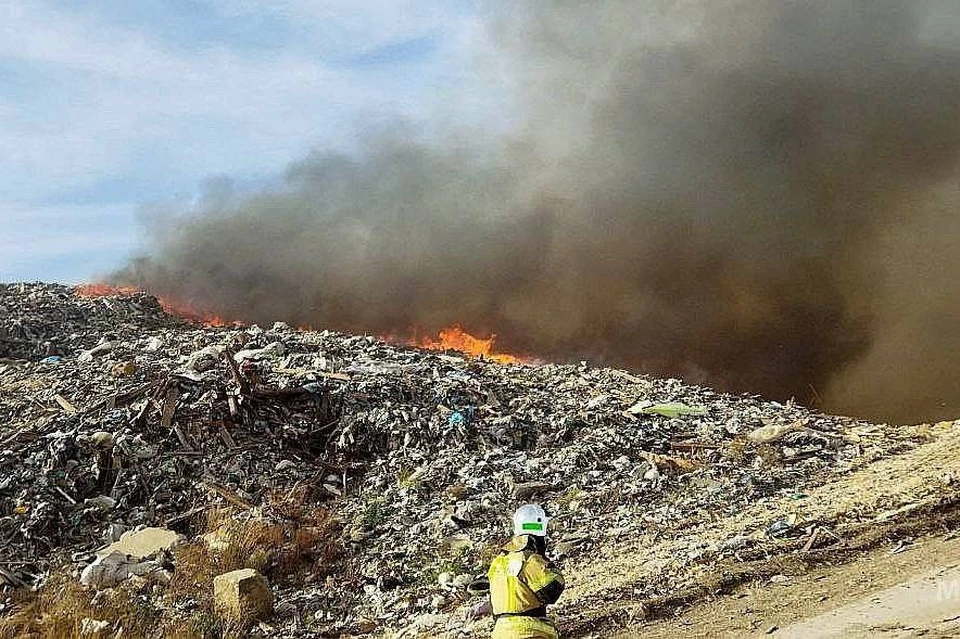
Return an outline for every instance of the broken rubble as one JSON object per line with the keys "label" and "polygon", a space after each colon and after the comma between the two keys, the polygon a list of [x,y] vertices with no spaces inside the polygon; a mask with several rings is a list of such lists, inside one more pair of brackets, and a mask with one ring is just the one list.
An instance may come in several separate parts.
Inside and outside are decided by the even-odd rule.
{"label": "broken rubble", "polygon": [[[17,311],[0,317],[0,357],[24,363],[0,363],[0,556],[11,582],[36,583],[50,565],[52,551],[90,555],[106,539],[140,526],[160,527],[192,537],[203,533],[204,511],[215,505],[270,515],[273,498],[296,493],[312,506],[330,509],[344,524],[339,557],[327,576],[298,589],[275,584],[279,602],[297,611],[276,624],[304,622],[305,633],[335,635],[403,627],[416,617],[458,606],[468,593],[484,590],[466,577],[485,574],[488,555],[509,533],[509,513],[524,500],[541,501],[552,516],[557,555],[586,560],[610,539],[640,537],[652,529],[682,536],[701,523],[780,492],[800,493],[805,485],[865,457],[879,457],[905,443],[878,436],[880,427],[749,396],[731,396],[701,387],[581,364],[507,365],[387,344],[372,337],[291,329],[287,325],[207,327],[170,317],[147,295],[79,299],[67,286],[0,284],[0,306]],[[794,528],[735,532],[749,541],[712,550],[691,542],[656,567],[661,580],[648,586],[651,597],[665,592],[692,562],[777,542]],[[773,436],[748,435],[778,423],[805,426]],[[79,355],[97,349],[105,335],[113,347],[81,360]],[[50,343],[59,350],[57,363],[42,364]],[[136,367],[119,377],[111,372],[128,361]],[[255,371],[241,367],[247,360],[258,360]]]}
{"label": "broken rubble", "polygon": [[119,540],[98,551],[97,555],[107,555],[116,552],[141,560],[151,558],[163,552],[168,552],[184,541],[184,537],[178,533],[162,528],[149,527],[134,531],[128,531],[122,534]]}
{"label": "broken rubble", "polygon": [[220,614],[230,621],[239,622],[264,619],[273,614],[274,597],[266,578],[255,570],[248,568],[234,571],[217,576],[214,580],[214,591],[215,607]]}
{"label": "broken rubble", "polygon": [[772,443],[780,440],[788,434],[802,430],[806,424],[802,421],[797,421],[786,424],[779,424],[769,425],[758,428],[750,433],[747,437],[752,441],[758,443]]}
{"label": "broken rubble", "polygon": [[162,570],[156,562],[150,561],[142,561],[118,551],[112,551],[97,557],[95,561],[85,567],[81,573],[80,580],[84,585],[100,590],[116,586],[132,576],[141,576]]}

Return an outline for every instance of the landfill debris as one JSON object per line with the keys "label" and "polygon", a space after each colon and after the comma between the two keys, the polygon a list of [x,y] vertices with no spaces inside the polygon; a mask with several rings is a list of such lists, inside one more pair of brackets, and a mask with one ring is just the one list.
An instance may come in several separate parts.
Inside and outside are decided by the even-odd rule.
{"label": "landfill debris", "polygon": [[778,441],[783,438],[788,434],[802,430],[806,426],[802,419],[788,424],[774,425],[769,425],[758,428],[750,433],[747,437],[752,441],[758,443],[770,443]]}
{"label": "landfill debris", "polygon": [[685,416],[697,416],[706,414],[706,408],[691,406],[680,402],[662,403],[653,403],[648,400],[641,400],[626,410],[631,414],[638,415],[658,415],[671,418],[677,418]]}
{"label": "landfill debris", "polygon": [[[113,551],[97,557],[95,561],[86,566],[81,573],[80,580],[84,585],[100,590],[114,587],[132,576],[142,576],[163,570],[159,564],[153,561],[142,561],[118,551]],[[164,580],[170,580],[167,575]]]}
{"label": "landfill debris", "polygon": [[218,612],[234,623],[249,620],[260,620],[268,617],[273,613],[274,599],[270,586],[265,577],[255,570],[247,568],[233,571],[216,576],[213,581],[215,605]]}
{"label": "landfill debris", "polygon": [[658,580],[637,587],[648,597],[662,596],[685,584],[694,566],[805,534],[803,523],[772,512],[765,528],[730,531],[727,545],[704,545],[688,530],[773,495],[798,494],[825,475],[908,445],[904,438],[883,437],[879,427],[850,418],[823,415],[793,404],[721,393],[705,387],[588,365],[503,363],[446,352],[390,344],[374,337],[273,326],[205,326],[166,314],[154,297],[141,293],[84,298],[66,286],[38,283],[0,285],[0,593],[41,584],[57,561],[72,561],[97,589],[134,575],[163,581],[177,566],[129,545],[134,536],[158,528],[193,542],[209,532],[204,516],[213,507],[280,521],[289,516],[275,504],[294,494],[309,506],[326,508],[338,518],[337,555],[321,578],[306,574],[303,585],[273,584],[277,613],[268,625],[278,636],[355,635],[423,628],[455,618],[483,588],[490,552],[506,540],[508,513],[527,500],[540,502],[553,519],[552,547],[564,561],[586,561],[615,539],[636,539],[655,530],[676,538],[679,550],[648,565]]}
{"label": "landfill debris", "polygon": [[85,618],[81,620],[80,631],[80,635],[84,637],[102,637],[107,635],[111,628],[111,623],[104,620],[98,620],[91,618]]}
{"label": "landfill debris", "polygon": [[137,531],[128,531],[122,534],[119,540],[112,543],[97,553],[98,555],[109,554],[116,552],[138,559],[147,559],[155,556],[163,552],[169,552],[175,547],[185,541],[184,537],[176,532],[161,528],[148,527]]}
{"label": "landfill debris", "polygon": [[888,552],[892,555],[895,554],[899,554],[917,547],[915,544],[908,540],[899,540],[898,544]]}
{"label": "landfill debris", "polygon": [[766,535],[771,538],[784,538],[795,534],[796,530],[793,521],[789,519],[778,519],[770,524],[765,531]]}

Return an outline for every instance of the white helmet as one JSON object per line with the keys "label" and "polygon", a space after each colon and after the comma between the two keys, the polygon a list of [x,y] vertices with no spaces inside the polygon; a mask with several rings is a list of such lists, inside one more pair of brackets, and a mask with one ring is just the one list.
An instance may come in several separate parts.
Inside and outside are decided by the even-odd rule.
{"label": "white helmet", "polygon": [[514,530],[514,536],[532,535],[542,537],[546,537],[546,532],[548,521],[545,511],[538,505],[528,504],[522,506],[516,510],[513,518]]}

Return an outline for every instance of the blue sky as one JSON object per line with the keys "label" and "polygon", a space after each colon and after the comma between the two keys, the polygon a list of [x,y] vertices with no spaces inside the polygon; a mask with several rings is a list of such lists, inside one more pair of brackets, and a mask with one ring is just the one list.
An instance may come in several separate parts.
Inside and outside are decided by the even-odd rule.
{"label": "blue sky", "polygon": [[429,131],[452,121],[482,124],[496,103],[495,90],[476,75],[476,54],[484,37],[474,0],[76,0],[56,2],[7,0],[0,4],[0,226],[0,281],[35,280],[85,282],[118,266],[139,248],[138,210],[158,201],[189,200],[210,180],[226,175],[241,184],[262,184],[280,176],[287,165],[315,149],[349,150],[369,124],[398,118]]}

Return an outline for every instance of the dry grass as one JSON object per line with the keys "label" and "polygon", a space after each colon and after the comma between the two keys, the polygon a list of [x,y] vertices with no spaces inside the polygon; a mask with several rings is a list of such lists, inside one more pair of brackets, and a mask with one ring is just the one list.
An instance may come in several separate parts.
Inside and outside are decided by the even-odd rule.
{"label": "dry grass", "polygon": [[208,541],[200,539],[174,549],[174,573],[167,588],[134,578],[119,587],[98,592],[80,584],[69,566],[53,574],[38,593],[21,592],[12,611],[0,619],[0,639],[26,638],[75,638],[96,636],[80,634],[82,619],[89,618],[111,622],[110,637],[122,627],[124,637],[164,636],[184,639],[243,636],[246,623],[227,624],[214,613],[213,578],[220,574],[242,568],[253,568],[264,574],[275,585],[293,585],[328,574],[337,556],[338,522],[325,510],[307,507],[293,498],[271,503],[267,509],[277,517],[269,519],[247,512],[224,509],[212,509],[207,516]]}
{"label": "dry grass", "polygon": [[245,624],[226,625],[217,619],[214,608],[212,583],[215,576],[242,568],[254,568],[275,584],[295,585],[307,578],[327,573],[336,557],[337,522],[325,510],[299,511],[294,504],[285,501],[282,506],[288,515],[278,522],[253,516],[249,513],[235,514],[228,510],[212,510],[208,516],[209,541],[199,541],[180,547],[174,554],[175,571],[166,595],[168,602],[173,605],[195,602],[187,618],[172,619],[163,624],[164,635],[183,637],[242,636]]}
{"label": "dry grass", "polygon": [[123,627],[125,636],[140,637],[148,635],[160,619],[160,611],[151,601],[149,594],[151,584],[141,579],[130,579],[119,587],[98,593],[94,590],[83,586],[69,568],[54,573],[39,592],[20,591],[17,595],[13,612],[0,619],[0,639],[25,638],[40,638],[49,639],[76,638],[84,636],[88,639],[92,635],[81,635],[82,622],[85,618],[110,621],[113,630]]}

